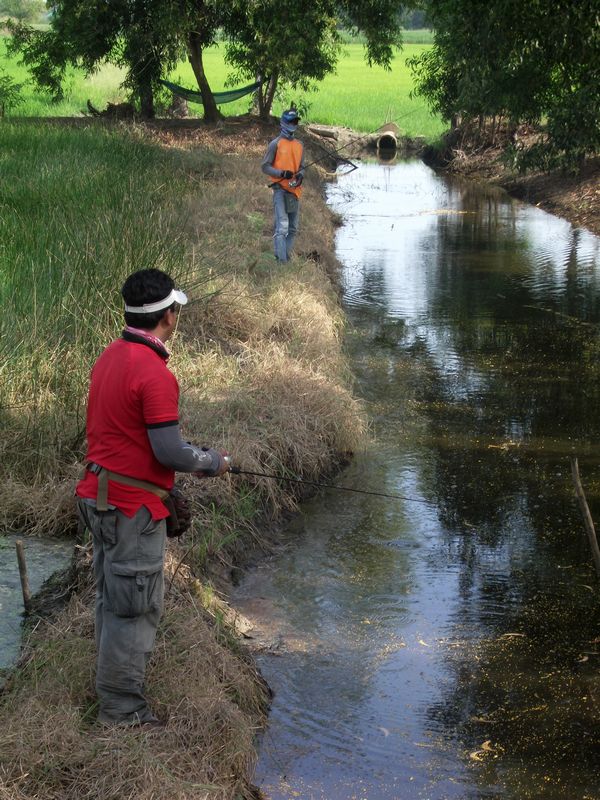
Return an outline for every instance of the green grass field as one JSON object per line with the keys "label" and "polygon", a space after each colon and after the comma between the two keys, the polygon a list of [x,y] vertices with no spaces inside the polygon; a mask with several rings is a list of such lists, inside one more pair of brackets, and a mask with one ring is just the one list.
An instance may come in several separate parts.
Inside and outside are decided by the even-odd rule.
{"label": "green grass field", "polygon": [[[432,115],[421,98],[410,99],[409,94],[412,87],[412,78],[405,64],[406,59],[428,48],[428,44],[408,42],[394,59],[392,69],[387,71],[380,67],[368,67],[364,59],[364,50],[361,44],[353,43],[345,45],[336,74],[328,76],[313,93],[296,92],[275,103],[273,110],[276,114],[292,101],[304,110],[304,117],[307,122],[346,126],[358,131],[367,132],[373,130],[386,121],[397,120],[405,133],[410,136],[423,136],[430,141],[436,139],[445,127],[440,119]],[[24,102],[12,111],[14,116],[66,116],[79,115],[85,111],[88,98],[97,108],[104,108],[108,102],[120,102],[126,98],[120,86],[123,76],[122,70],[107,64],[95,75],[88,77],[75,71],[71,72],[65,86],[65,99],[59,103],[53,103],[50,97],[37,91],[29,79],[27,71],[17,63],[17,59],[6,57],[5,41],[0,41],[0,65],[19,82],[26,82],[23,92]],[[226,87],[228,68],[223,59],[223,47],[215,46],[205,53],[205,68],[213,90],[218,91]],[[182,63],[168,78],[189,88],[196,87],[190,64]],[[249,111],[248,97],[220,107],[225,115],[237,115]]]}

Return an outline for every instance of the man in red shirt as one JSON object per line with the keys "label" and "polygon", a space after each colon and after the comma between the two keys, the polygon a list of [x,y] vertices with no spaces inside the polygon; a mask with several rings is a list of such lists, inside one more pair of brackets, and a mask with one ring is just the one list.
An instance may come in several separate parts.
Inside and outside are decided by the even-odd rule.
{"label": "man in red shirt", "polygon": [[160,270],[149,269],[130,274],[122,288],[126,326],[121,338],[108,345],[92,368],[88,400],[86,473],[76,488],[80,518],[92,535],[96,597],[97,691],[99,702],[98,721],[107,724],[161,724],[150,710],[143,693],[145,669],[154,646],[156,631],[163,607],[164,582],[163,573],[168,511],[163,502],[174,484],[175,470],[194,473],[203,478],[225,475],[229,466],[225,451],[195,447],[181,438],[179,423],[179,386],[167,365],[169,354],[165,346],[175,327],[180,306],[188,302],[184,293],[176,289],[172,278]]}

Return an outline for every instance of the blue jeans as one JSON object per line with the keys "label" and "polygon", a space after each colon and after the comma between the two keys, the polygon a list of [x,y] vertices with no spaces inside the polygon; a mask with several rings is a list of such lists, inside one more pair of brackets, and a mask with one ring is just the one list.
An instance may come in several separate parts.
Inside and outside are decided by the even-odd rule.
{"label": "blue jeans", "polygon": [[294,195],[281,189],[273,189],[274,224],[274,251],[276,259],[285,263],[289,260],[298,229],[299,207],[299,201]]}

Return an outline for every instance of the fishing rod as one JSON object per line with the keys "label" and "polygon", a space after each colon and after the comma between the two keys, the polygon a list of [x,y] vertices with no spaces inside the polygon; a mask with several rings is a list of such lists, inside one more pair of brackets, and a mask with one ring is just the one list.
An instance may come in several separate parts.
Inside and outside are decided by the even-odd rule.
{"label": "fishing rod", "polygon": [[[357,142],[369,137],[378,131],[379,131],[382,126],[380,125],[379,127],[365,134],[354,138],[332,151],[328,152],[323,156],[318,159],[316,159],[304,166],[304,170],[305,170],[312,166],[329,157],[333,157],[342,150]],[[392,123],[397,123],[397,122],[423,108],[419,107],[408,112],[390,121]],[[349,160],[341,158],[342,160],[347,161]],[[355,165],[352,166],[356,169]]]}
{"label": "fishing rod", "polygon": [[295,477],[288,477],[281,475],[271,474],[246,470],[236,465],[231,465],[228,470],[229,473],[236,475],[246,475],[307,485],[321,489],[324,488],[375,496],[392,499],[396,499],[422,503],[431,504],[428,500],[400,495],[357,489],[355,488],[311,481]]}

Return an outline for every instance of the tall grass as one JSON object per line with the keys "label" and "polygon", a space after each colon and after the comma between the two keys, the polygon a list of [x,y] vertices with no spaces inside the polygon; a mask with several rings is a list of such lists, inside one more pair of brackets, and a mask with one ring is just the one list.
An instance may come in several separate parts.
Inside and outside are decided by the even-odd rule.
{"label": "tall grass", "polygon": [[83,421],[81,405],[72,400],[82,397],[91,360],[114,333],[121,315],[114,295],[126,275],[139,268],[154,266],[179,275],[186,267],[183,232],[185,220],[176,218],[176,201],[186,182],[173,155],[167,161],[160,149],[113,132],[99,130],[73,131],[63,127],[3,123],[0,127],[2,171],[0,230],[0,302],[6,311],[0,322],[0,426],[13,434],[0,440],[3,464],[10,463],[12,478],[33,474],[35,464],[42,475],[58,461],[68,460],[79,445]]}
{"label": "tall grass", "polygon": [[[163,147],[142,138],[142,129],[105,128],[93,123],[84,128],[17,121],[0,125],[3,181],[0,191],[0,301],[6,310],[0,326],[0,524],[52,529],[74,517],[70,503],[73,482],[84,448],[86,387],[91,363],[122,326],[122,307],[118,292],[126,275],[140,268],[155,267],[165,270],[191,289],[195,302],[183,315],[182,328],[188,340],[174,351],[173,364],[185,378],[184,406],[191,424],[190,438],[218,442],[254,461],[317,475],[334,453],[354,448],[358,415],[346,389],[338,338],[341,324],[324,271],[311,262],[305,265],[302,283],[284,271],[271,275],[270,192],[259,177],[258,155],[221,158],[213,151],[237,146],[216,133],[210,147]],[[330,259],[331,240],[319,241],[319,228],[328,229],[317,185],[298,245]],[[272,511],[293,504],[293,495],[265,490],[260,503]],[[242,146],[264,150],[265,128],[255,125],[256,145],[248,141],[248,129],[243,129]],[[299,381],[307,386],[293,413],[293,398]],[[235,518],[237,498],[233,492],[223,500]],[[300,307],[310,312],[313,323],[306,329]],[[224,340],[233,354],[214,352]],[[265,409],[272,429],[262,424]],[[209,389],[218,386],[218,402]],[[202,299],[216,292],[210,303]]]}
{"label": "tall grass", "polygon": [[[413,41],[412,32],[406,31],[404,48],[395,54],[391,70],[387,71],[378,66],[369,67],[365,61],[363,45],[354,41],[345,45],[336,73],[327,77],[317,87],[315,92],[294,92],[276,101],[273,110],[277,115],[292,101],[302,108],[307,122],[346,126],[362,132],[371,131],[386,121],[399,119],[401,128],[408,136],[423,136],[430,140],[437,138],[444,128],[442,121],[431,114],[421,99],[411,100],[409,96],[412,86],[412,78],[405,62],[407,58],[418,54],[431,45]],[[79,115],[85,111],[88,98],[95,107],[104,108],[108,102],[120,102],[126,98],[120,86],[124,73],[112,65],[105,65],[95,74],[88,78],[72,69],[65,85],[65,100],[53,105],[50,97],[35,90],[30,82],[23,90],[24,102],[16,108],[14,113],[20,116],[60,116]],[[207,50],[204,57],[206,71],[213,90],[218,91],[228,86],[229,69],[224,61],[224,45],[220,44]],[[19,82],[28,81],[28,73],[12,59],[5,56],[5,42],[0,40],[0,62]],[[189,62],[183,62],[167,77],[183,86],[194,88],[196,84]],[[227,116],[243,114],[249,110],[251,100],[247,97],[221,107],[221,112]],[[201,115],[200,105],[189,104],[191,112]]]}

